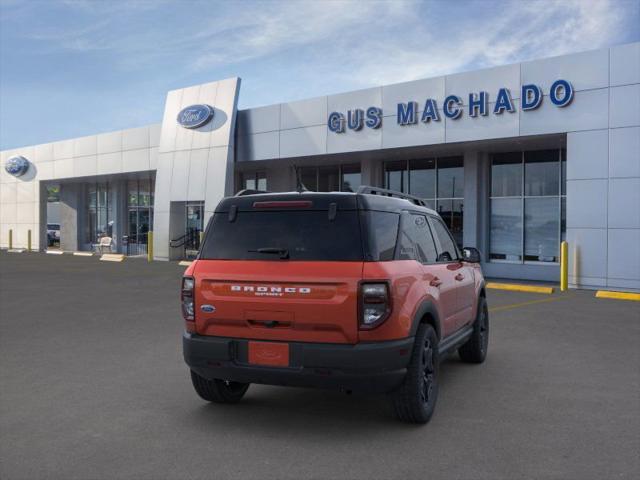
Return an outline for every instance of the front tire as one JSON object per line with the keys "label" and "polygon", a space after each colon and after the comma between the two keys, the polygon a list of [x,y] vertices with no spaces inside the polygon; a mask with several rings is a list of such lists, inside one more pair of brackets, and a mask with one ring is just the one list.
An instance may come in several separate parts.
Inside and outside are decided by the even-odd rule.
{"label": "front tire", "polygon": [[210,380],[203,377],[191,370],[191,378],[193,386],[197,394],[206,401],[217,403],[236,403],[240,401],[248,389],[250,384],[246,383],[233,382],[217,379]]}
{"label": "front tire", "polygon": [[395,391],[391,393],[391,399],[394,416],[403,422],[423,424],[428,422],[433,414],[438,396],[438,378],[439,370],[438,347],[438,338],[435,331],[431,325],[421,324],[416,334],[412,353],[406,376],[401,386]]}
{"label": "front tire", "polygon": [[489,331],[489,319],[487,303],[485,297],[480,297],[476,319],[474,323],[472,335],[465,344],[458,349],[459,356],[464,362],[471,363],[482,363],[486,358],[488,349]]}

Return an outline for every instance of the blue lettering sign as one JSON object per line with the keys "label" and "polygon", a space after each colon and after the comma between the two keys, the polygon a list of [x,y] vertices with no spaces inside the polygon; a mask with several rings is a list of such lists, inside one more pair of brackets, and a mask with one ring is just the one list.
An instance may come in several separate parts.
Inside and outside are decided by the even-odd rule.
{"label": "blue lettering sign", "polygon": [[498,92],[495,105],[493,111],[494,114],[502,114],[504,110],[512,113],[515,111],[510,93],[510,91],[506,88],[500,88]]}
{"label": "blue lettering sign", "polygon": [[347,113],[347,124],[348,128],[357,131],[361,130],[363,128],[364,120],[364,114],[363,110],[359,109],[349,110]]}
{"label": "blue lettering sign", "polygon": [[449,95],[445,100],[443,106],[443,111],[445,116],[451,119],[457,119],[462,113],[462,109],[458,106],[460,106],[462,102],[459,96],[453,95]]}
{"label": "blue lettering sign", "polygon": [[471,117],[475,117],[479,114],[485,117],[488,113],[488,96],[487,92],[481,91],[477,96],[473,93],[469,93],[469,114]]}
{"label": "blue lettering sign", "polygon": [[559,79],[554,82],[551,86],[549,96],[550,99],[553,104],[558,107],[564,107],[570,104],[573,98],[573,87],[569,82],[565,80]]}
{"label": "blue lettering sign", "polygon": [[373,129],[376,129],[380,127],[382,123],[382,109],[377,107],[368,107],[366,114],[367,119],[366,122],[366,126]]}
{"label": "blue lettering sign", "polygon": [[[358,109],[349,110],[345,113],[333,112],[329,115],[327,124],[330,131],[337,133],[344,133],[347,128],[356,131],[362,130],[364,126],[374,129],[380,128],[383,120],[383,111],[380,107],[370,106],[366,110]],[[552,84],[548,95],[552,104],[557,107],[565,107],[572,102],[574,95],[574,89],[570,82],[563,79],[558,79]],[[544,98],[542,89],[538,85],[532,84],[526,84],[521,86],[520,106],[522,111],[534,110],[540,106]],[[485,91],[468,93],[468,113],[469,117],[487,116],[489,112],[489,93]],[[418,123],[418,102],[412,100],[405,103],[401,102],[397,103],[397,124],[402,125],[410,125]],[[509,89],[504,87],[498,89],[494,106],[492,110],[494,115],[502,115],[505,111],[510,113],[517,112]],[[452,95],[446,97],[442,105],[442,111],[446,117],[453,120],[460,118],[466,109],[460,96]],[[440,112],[436,100],[428,97],[425,101],[420,118],[421,123],[440,122]]]}
{"label": "blue lettering sign", "polygon": [[413,124],[417,123],[417,102],[411,101],[406,104],[402,103],[398,103],[397,108],[397,124],[404,125]]}
{"label": "blue lettering sign", "polygon": [[329,115],[328,122],[328,126],[329,130],[335,133],[345,133],[345,122],[344,115],[338,112],[333,112]]}
{"label": "blue lettering sign", "polygon": [[422,122],[427,123],[432,120],[433,121],[440,121],[440,117],[438,111],[436,101],[433,99],[427,99],[424,108],[421,120]]}
{"label": "blue lettering sign", "polygon": [[521,107],[523,111],[531,110],[535,109],[539,107],[542,101],[542,92],[540,88],[536,85],[532,84],[522,85],[521,96]]}

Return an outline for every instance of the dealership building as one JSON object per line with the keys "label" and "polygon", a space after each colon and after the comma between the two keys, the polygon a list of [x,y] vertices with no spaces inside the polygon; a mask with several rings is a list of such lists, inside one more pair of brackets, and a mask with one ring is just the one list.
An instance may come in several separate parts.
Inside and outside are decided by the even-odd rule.
{"label": "dealership building", "polygon": [[569,282],[572,287],[640,290],[640,42],[604,49],[243,110],[237,110],[241,79],[233,78],[171,91],[166,96],[164,115],[159,124],[3,151],[0,178],[0,247],[25,248],[48,249],[52,239],[46,223],[60,223],[59,248],[65,251],[94,251],[100,247],[128,255],[146,255],[149,230],[153,232],[153,256],[159,260],[186,258],[198,249],[201,233],[220,199],[243,189],[292,191],[299,177],[307,189],[317,191],[355,191],[361,184],[382,187],[421,197],[442,216],[460,245],[478,247],[487,277],[558,281],[560,241],[569,243]]}

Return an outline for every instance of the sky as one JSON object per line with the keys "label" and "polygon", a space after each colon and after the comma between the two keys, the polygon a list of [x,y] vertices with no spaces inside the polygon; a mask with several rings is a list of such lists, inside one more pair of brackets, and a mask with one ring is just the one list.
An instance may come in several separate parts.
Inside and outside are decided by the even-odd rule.
{"label": "sky", "polygon": [[293,1],[105,0],[0,0],[0,150],[157,123],[161,122],[166,94],[169,90],[236,76],[242,77],[239,108],[247,108],[546,57],[640,41],[640,0],[495,0],[387,1],[297,0]]}

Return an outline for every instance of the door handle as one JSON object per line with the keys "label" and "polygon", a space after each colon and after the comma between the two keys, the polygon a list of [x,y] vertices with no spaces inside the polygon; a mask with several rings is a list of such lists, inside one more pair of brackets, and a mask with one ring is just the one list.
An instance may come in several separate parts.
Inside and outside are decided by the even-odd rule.
{"label": "door handle", "polygon": [[430,286],[437,287],[439,287],[442,283],[442,281],[437,277],[435,277],[429,282]]}
{"label": "door handle", "polygon": [[454,278],[456,279],[454,280],[460,281],[464,280],[465,277],[460,273],[458,273]]}

